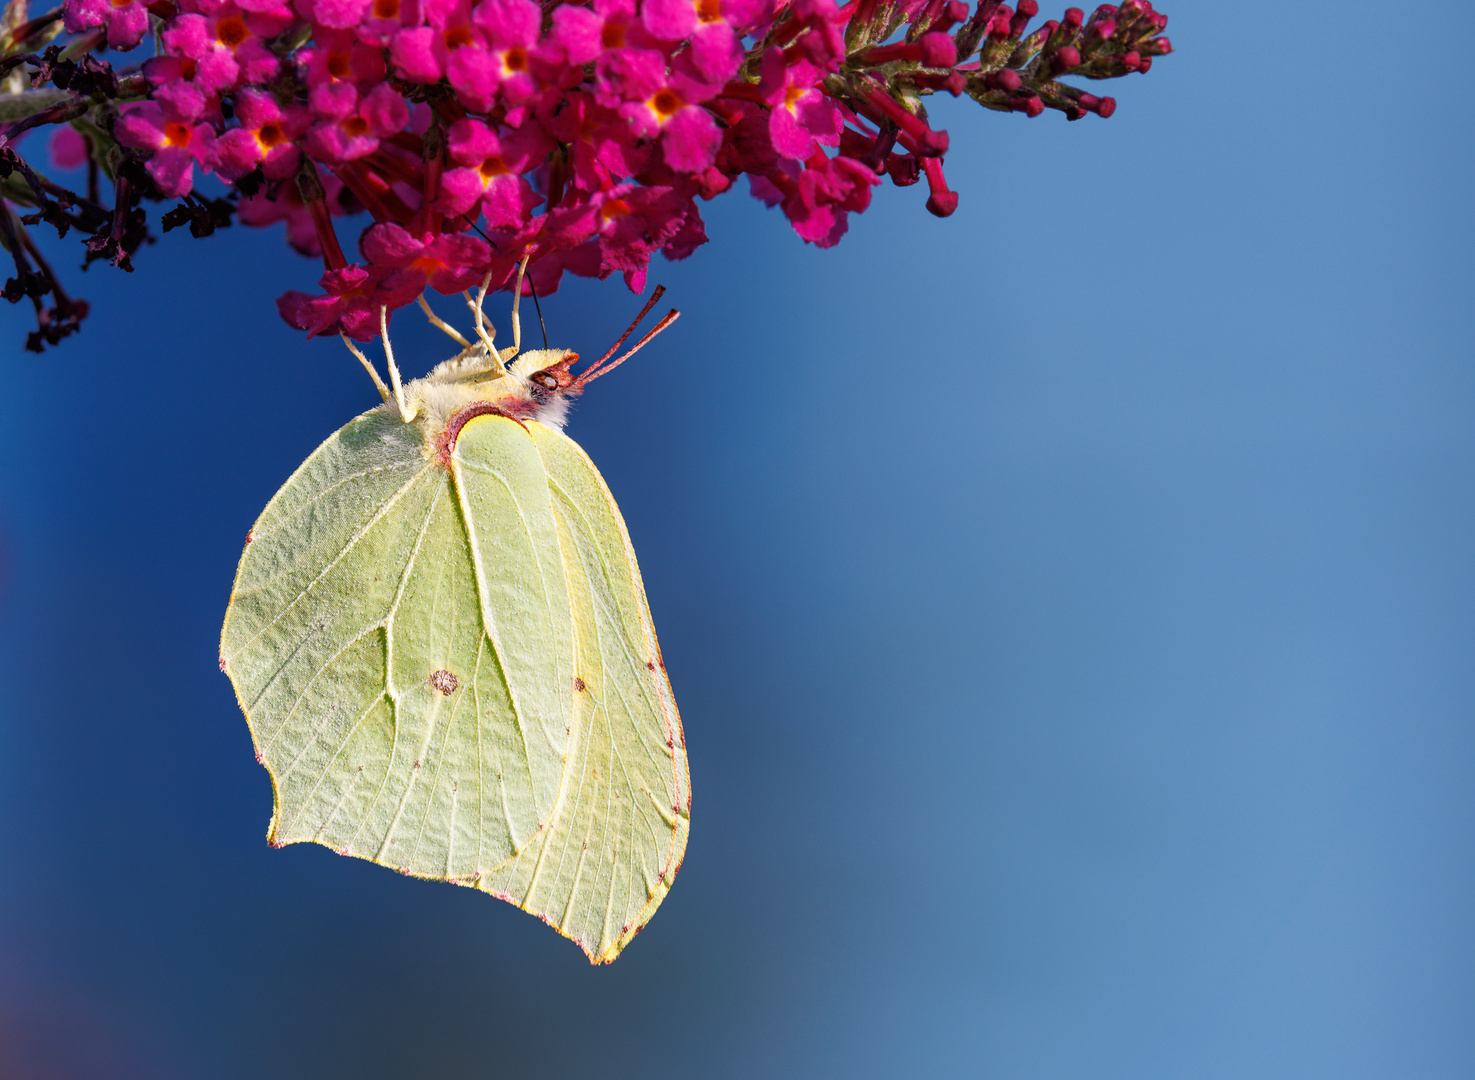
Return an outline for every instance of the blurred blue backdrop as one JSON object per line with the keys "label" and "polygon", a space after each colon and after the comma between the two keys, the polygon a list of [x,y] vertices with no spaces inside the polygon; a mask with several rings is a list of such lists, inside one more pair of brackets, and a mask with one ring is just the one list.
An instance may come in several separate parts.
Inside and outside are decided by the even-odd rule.
{"label": "blurred blue backdrop", "polygon": [[[101,268],[69,279],[95,306],[83,336],[40,358],[20,353],[25,309],[0,310],[5,386],[0,419],[0,1075],[25,1079],[492,1077],[1447,1078],[1475,1073],[1475,731],[1475,372],[1472,368],[1472,80],[1454,3],[1252,6],[1179,0],[1167,7],[1178,54],[1109,89],[1122,103],[1111,121],[1006,116],[940,101],[961,208],[946,222],[924,212],[925,188],[884,189],[836,251],[810,249],[742,190],[704,207],[714,242],[685,263],[653,269],[684,316],[674,329],[583,399],[568,429],[601,467],[628,518],[687,729],[696,800],[684,872],[651,926],[613,967],[591,970],[577,949],[511,906],[305,846],[266,848],[270,787],[216,658],[218,628],[245,532],[275,489],[324,436],[377,399],[336,341],[307,343],[277,320],[272,297],[317,276],[270,232],[164,237],[130,278]],[[571,284],[543,305],[553,344],[601,352],[639,304],[615,281]],[[448,352],[440,335],[402,316],[396,349],[417,374]]]}

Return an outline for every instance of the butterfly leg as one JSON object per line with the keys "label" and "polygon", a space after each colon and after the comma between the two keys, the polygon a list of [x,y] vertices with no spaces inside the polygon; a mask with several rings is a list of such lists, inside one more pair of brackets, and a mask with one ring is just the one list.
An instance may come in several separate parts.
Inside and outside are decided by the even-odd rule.
{"label": "butterfly leg", "polygon": [[404,398],[402,382],[393,354],[387,331],[387,306],[381,305],[380,312],[381,335],[393,389],[393,396],[402,420],[407,423],[413,418],[414,413],[407,408]]}
{"label": "butterfly leg", "polygon": [[452,327],[437,316],[431,308],[422,293],[417,299],[417,301],[431,324],[455,340],[465,349],[471,348],[471,343]]}
{"label": "butterfly leg", "polygon": [[345,345],[363,366],[373,381],[383,400],[388,401],[390,396],[390,392],[367,357],[359,350],[345,334],[340,333],[340,337]]}
{"label": "butterfly leg", "polygon": [[520,353],[520,322],[519,311],[523,280],[530,257],[531,252],[527,252],[519,264],[514,286],[514,296],[511,316],[513,339],[513,344],[509,354],[503,356],[504,362]]}
{"label": "butterfly leg", "polygon": [[501,366],[500,357],[494,345],[495,329],[485,317],[483,307],[493,273],[489,271],[482,283],[474,299],[468,294],[462,293],[474,317],[474,330],[492,361],[491,367],[498,370]]}

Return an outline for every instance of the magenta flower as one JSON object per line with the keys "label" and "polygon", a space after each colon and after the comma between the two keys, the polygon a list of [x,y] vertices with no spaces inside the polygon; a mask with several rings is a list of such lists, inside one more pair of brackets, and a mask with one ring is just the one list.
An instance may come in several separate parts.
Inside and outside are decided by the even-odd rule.
{"label": "magenta flower", "polygon": [[[481,0],[474,9],[473,20],[483,31],[494,66],[491,70],[495,83],[509,104],[518,104],[533,96],[537,88],[531,70],[542,21],[542,10],[533,0]],[[460,89],[453,76],[452,85]]]}
{"label": "magenta flower", "polygon": [[236,94],[235,113],[238,124],[215,141],[216,171],[227,182],[239,179],[261,163],[267,180],[287,179],[296,173],[302,156],[296,142],[309,127],[310,117],[306,108],[294,105],[283,108],[272,94],[259,90],[247,89]]}
{"label": "magenta flower", "polygon": [[759,92],[771,108],[769,127],[772,148],[783,156],[797,160],[808,160],[817,145],[838,146],[843,123],[839,108],[817,87],[823,76],[823,71],[802,59],[789,64],[782,50],[773,48],[764,57]]}
{"label": "magenta flower", "polygon": [[299,52],[298,59],[310,93],[322,86],[343,82],[368,87],[383,81],[387,72],[382,49],[361,43],[353,32],[344,30],[320,29],[314,33],[314,47]]}
{"label": "magenta flower", "polygon": [[[620,271],[631,288],[642,289],[651,257],[685,258],[708,240],[697,202],[724,193],[745,173],[755,195],[781,211],[804,241],[828,247],[840,239],[883,175],[899,188],[927,182],[926,209],[947,217],[960,202],[942,172],[949,136],[927,116],[927,96],[942,92],[1030,118],[1052,108],[1072,120],[1112,116],[1117,102],[1066,81],[1142,74],[1173,49],[1149,0],[1072,9],[1029,30],[1040,8],[1032,0],[739,0],[146,0],[62,0],[66,28],[122,49],[138,44],[156,18],[160,53],[144,63],[142,80],[83,55],[66,113],[106,126],[115,108],[117,140],[142,154],[160,192],[176,196],[191,192],[196,163],[232,185],[242,222],[286,223],[289,244],[325,260],[322,296],[287,295],[283,315],[313,334],[339,329],[363,338],[377,330],[379,306],[399,307],[428,287],[450,292],[483,279],[505,288],[525,252],[533,286],[550,293],[565,272],[603,278]],[[373,216],[360,238],[361,265],[349,266],[332,220],[348,206]],[[113,213],[110,226],[88,241],[95,253],[121,260],[136,220]],[[192,201],[170,213],[207,232],[224,204]],[[65,131],[55,142],[58,162],[87,158],[78,136]],[[53,78],[41,57],[17,56],[32,80]],[[133,192],[125,172],[117,191]]]}
{"label": "magenta flower", "polygon": [[[790,8],[789,20],[794,26],[803,30],[794,40],[794,47],[811,63],[827,72],[837,70],[846,56],[844,33],[850,7],[840,8],[831,0],[795,0]],[[914,1],[913,14],[930,4]]]}
{"label": "magenta flower", "polygon": [[168,102],[151,101],[129,106],[121,113],[114,127],[114,135],[122,145],[154,151],[145,167],[165,197],[178,197],[191,192],[193,185],[193,170],[196,162],[208,168],[213,162],[214,128],[208,124],[194,122],[197,117],[180,111]]}
{"label": "magenta flower", "polygon": [[324,295],[312,296],[294,290],[284,294],[277,301],[279,313],[288,324],[307,332],[309,338],[322,334],[343,333],[359,341],[372,341],[379,333],[381,307],[391,311],[414,301],[424,286],[416,287],[415,276],[382,269],[351,265],[340,269],[326,271],[318,281]]}
{"label": "magenta flower", "polygon": [[371,0],[295,0],[295,6],[302,15],[318,27],[333,30],[350,30],[359,26],[370,6]]}
{"label": "magenta flower", "polygon": [[407,28],[396,32],[390,44],[390,55],[396,69],[406,81],[427,84],[448,77],[458,96],[473,111],[484,111],[489,108],[501,79],[502,67],[500,60],[489,53],[486,39],[481,28],[472,22],[471,0],[425,0],[425,13],[430,25]]}
{"label": "magenta flower", "polygon": [[449,157],[458,167],[446,170],[441,181],[442,210],[451,215],[466,214],[479,204],[481,213],[492,227],[517,229],[524,224],[534,208],[542,201],[523,174],[534,162],[542,162],[553,145],[536,121],[500,137],[480,120],[468,119],[455,122],[449,133]]}
{"label": "magenta flower", "polygon": [[260,84],[274,79],[281,69],[281,60],[263,43],[262,36],[274,36],[295,21],[289,9],[276,5],[264,11],[247,12],[227,0],[197,0],[188,11],[169,20],[161,34],[165,54],[145,62],[145,72],[155,86],[178,80],[188,81],[210,96],[243,84]]}
{"label": "magenta flower", "polygon": [[366,156],[378,148],[380,140],[403,130],[409,119],[409,108],[403,97],[387,84],[379,84],[362,98],[351,83],[336,83],[317,86],[311,98],[313,112],[322,118],[307,132],[305,147],[312,157],[330,164],[337,164]]}
{"label": "magenta flower", "polygon": [[588,93],[575,92],[560,97],[545,110],[541,117],[547,130],[571,150],[567,177],[573,186],[585,191],[596,191],[610,187],[626,177],[642,173],[647,169],[653,150],[648,144],[639,144],[630,127],[614,109],[602,106]]}
{"label": "magenta flower", "polygon": [[603,68],[605,104],[612,98],[624,99],[617,110],[637,138],[659,141],[665,161],[671,168],[681,172],[699,172],[711,166],[722,139],[722,134],[711,114],[700,105],[716,96],[720,89],[667,70],[659,54],[649,50],[624,49]]}
{"label": "magenta flower", "polygon": [[[356,31],[362,41],[380,47],[388,47],[395,35],[403,29],[420,25],[425,21],[422,0],[371,0],[365,7]],[[351,4],[357,0],[346,0]]]}
{"label": "magenta flower", "polygon": [[846,156],[827,157],[818,151],[802,168],[792,162],[783,162],[779,170],[767,177],[751,177],[752,193],[770,206],[780,205],[796,231],[802,238],[823,248],[836,245],[848,228],[848,213],[864,211],[870,204],[871,188],[880,181],[873,170]]}
{"label": "magenta flower", "polygon": [[[634,289],[643,279],[651,254],[675,238],[695,207],[689,196],[672,187],[653,187],[630,183],[596,193],[583,203],[549,212],[542,245],[556,249],[572,249],[592,240],[596,245],[598,261],[590,276],[604,278],[616,271],[623,271]],[[590,266],[591,253],[586,253],[584,260],[569,266],[577,273]]]}
{"label": "magenta flower", "polygon": [[398,289],[415,285],[410,300],[428,286],[443,294],[450,294],[480,284],[491,258],[491,248],[479,238],[463,235],[445,234],[416,237],[396,223],[371,225],[360,240],[361,250],[375,271],[391,271],[402,276],[384,279]]}
{"label": "magenta flower", "polygon": [[740,34],[772,19],[773,0],[645,0],[641,8],[641,22],[652,37],[665,41],[690,40],[688,58],[697,77],[708,82],[721,84],[734,76],[745,54],[740,41]]}
{"label": "magenta flower", "polygon": [[125,0],[121,4],[111,0],[66,0],[62,5],[65,30],[69,33],[78,34],[94,27],[107,27],[106,39],[109,48],[121,51],[131,50],[139,44],[148,30],[148,9],[141,0]]}

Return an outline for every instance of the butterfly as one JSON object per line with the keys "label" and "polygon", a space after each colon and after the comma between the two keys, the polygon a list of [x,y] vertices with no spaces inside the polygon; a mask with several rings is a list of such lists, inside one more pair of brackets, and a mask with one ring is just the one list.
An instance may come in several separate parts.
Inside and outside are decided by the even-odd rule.
{"label": "butterfly", "polygon": [[344,340],[372,376],[384,403],[348,422],[313,452],[273,497],[248,535],[225,618],[220,653],[275,794],[268,840],[274,847],[308,840],[415,876],[473,887],[520,906],[578,944],[594,963],[610,962],[653,916],[682,862],[689,829],[690,781],[682,726],[656,638],[637,561],[620,511],[592,461],[563,431],[570,401],[676,319],[674,309],[623,356],[610,360],[659,298],[660,288],[605,357],[576,375],[577,354],[560,348],[522,351],[515,299],[512,348],[498,350],[482,310],[488,282],[470,303],[478,341],[471,343],[425,308],[434,323],[461,342],[462,351],[421,379],[402,383],[380,311],[390,385],[346,336]]}

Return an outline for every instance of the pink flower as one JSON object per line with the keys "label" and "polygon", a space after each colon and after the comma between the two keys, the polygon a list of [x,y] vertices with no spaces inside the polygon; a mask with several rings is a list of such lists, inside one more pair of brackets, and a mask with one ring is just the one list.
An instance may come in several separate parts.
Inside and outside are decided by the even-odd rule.
{"label": "pink flower", "polygon": [[308,332],[309,338],[322,334],[342,332],[359,341],[371,341],[379,334],[380,308],[388,308],[390,312],[413,301],[423,289],[423,284],[417,287],[414,274],[408,276],[391,270],[350,265],[341,269],[324,272],[319,283],[325,294],[314,297],[294,290],[283,294],[277,302],[279,312],[288,324]]}
{"label": "pink flower", "polygon": [[380,140],[402,130],[409,121],[409,108],[403,97],[386,83],[381,83],[361,99],[353,84],[337,83],[317,87],[312,97],[313,111],[323,118],[308,131],[305,146],[310,155],[324,162],[336,164],[366,156],[378,148]]}
{"label": "pink flower", "polygon": [[306,109],[299,106],[282,107],[272,94],[247,88],[236,95],[235,112],[239,125],[218,138],[215,143],[216,171],[226,181],[236,181],[261,163],[266,179],[277,180],[289,178],[298,170],[301,155],[295,141],[306,131],[310,119]]}
{"label": "pink flower", "polygon": [[698,77],[712,83],[722,83],[733,77],[742,61],[743,51],[739,38],[739,33],[772,19],[772,0],[645,0],[641,8],[641,22],[653,38],[672,42],[690,39],[688,59]]}
{"label": "pink flower", "polygon": [[357,28],[357,34],[363,41],[381,47],[388,46],[394,37],[400,30],[421,25],[424,20],[422,0],[370,0],[363,13],[362,19]]}
{"label": "pink flower", "polygon": [[773,47],[764,56],[759,92],[771,106],[769,128],[772,147],[781,155],[797,160],[806,160],[813,154],[816,144],[838,146],[843,121],[838,108],[817,86],[823,77],[822,71],[802,59],[788,64],[782,50]]}
{"label": "pink flower", "polygon": [[700,172],[711,166],[722,139],[722,134],[711,114],[700,105],[716,96],[720,87],[707,85],[677,73],[668,74],[659,54],[646,50],[622,50],[623,55],[607,67],[606,95],[623,97],[625,103],[619,106],[619,113],[637,138],[659,141],[665,161],[673,169],[683,172]]}
{"label": "pink flower", "polygon": [[406,81],[429,84],[448,76],[460,100],[473,110],[484,111],[489,108],[500,79],[502,63],[488,52],[487,41],[481,28],[473,24],[471,0],[425,0],[425,13],[430,25],[403,29],[394,34],[390,47],[390,55],[397,70]]}
{"label": "pink flower", "polygon": [[491,250],[483,240],[463,235],[446,234],[415,237],[407,229],[393,223],[371,225],[360,240],[361,251],[376,271],[393,271],[403,276],[393,280],[394,288],[405,288],[414,283],[411,300],[428,286],[443,294],[451,294],[481,283],[491,258]]}
{"label": "pink flower", "polygon": [[115,124],[114,135],[125,146],[154,151],[145,167],[165,197],[178,197],[192,191],[193,169],[196,162],[208,168],[213,161],[214,129],[208,124],[193,124],[194,117],[182,114],[174,108],[151,101],[126,107]]}
{"label": "pink flower", "polygon": [[818,152],[805,165],[802,171],[793,162],[782,162],[779,170],[767,177],[750,177],[753,194],[770,206],[781,204],[784,212],[801,238],[820,247],[830,247],[837,244],[848,228],[848,213],[864,211],[870,204],[871,187],[880,182],[875,173],[863,164],[843,155],[830,158]]}
{"label": "pink flower", "polygon": [[597,191],[611,186],[623,178],[644,172],[653,154],[648,145],[638,145],[630,127],[614,109],[603,107],[588,93],[574,92],[557,99],[556,108],[547,108],[541,116],[550,134],[570,148],[569,177],[574,186],[586,191]]}
{"label": "pink flower", "polygon": [[467,119],[455,122],[449,133],[449,157],[459,166],[446,170],[441,179],[442,209],[451,216],[464,214],[480,204],[482,214],[493,227],[514,229],[523,225],[535,207],[542,201],[522,174],[547,156],[553,145],[535,121],[500,138],[481,120]]}
{"label": "pink flower", "polygon": [[298,59],[311,94],[322,86],[343,82],[367,86],[381,82],[387,74],[382,49],[361,43],[355,34],[349,31],[318,28],[314,31],[314,47],[300,51]]}
{"label": "pink flower", "polygon": [[121,51],[131,50],[141,42],[148,29],[148,9],[141,0],[125,0],[121,4],[110,0],[65,0],[63,7],[64,26],[68,33],[79,34],[93,27],[103,26],[107,27],[107,43],[110,48]]}
{"label": "pink flower", "polygon": [[61,126],[54,131],[49,142],[49,155],[52,166],[61,171],[70,171],[78,169],[87,163],[89,157],[88,142],[76,129],[69,126]]}
{"label": "pink flower", "polygon": [[189,9],[166,22],[161,33],[165,53],[146,62],[144,71],[155,87],[179,80],[191,83],[208,96],[242,85],[265,83],[276,77],[282,67],[280,58],[265,45],[261,36],[274,36],[296,20],[289,9],[275,5],[261,11],[246,11],[228,0],[194,0]]}
{"label": "pink flower", "polygon": [[[844,31],[850,9],[837,7],[834,0],[794,0],[790,10],[790,19],[805,30],[795,39],[794,46],[811,63],[827,72],[837,71],[846,54]],[[916,7],[924,6],[919,2]]]}
{"label": "pink flower", "polygon": [[[480,0],[473,13],[473,20],[482,30],[488,43],[489,56],[494,61],[493,78],[510,105],[525,101],[536,92],[536,83],[530,70],[541,27],[542,11],[533,0]],[[453,75],[452,85],[460,89]]]}
{"label": "pink flower", "polygon": [[370,0],[295,0],[295,5],[303,16],[319,27],[335,30],[348,30],[357,27],[362,21],[370,5]]}
{"label": "pink flower", "polygon": [[544,234],[544,243],[557,248],[572,249],[591,239],[597,242],[598,267],[594,274],[602,279],[617,271],[624,271],[632,288],[639,290],[635,282],[642,282],[651,254],[677,237],[695,207],[688,195],[673,187],[652,187],[628,183],[595,194],[586,201],[550,212]]}

